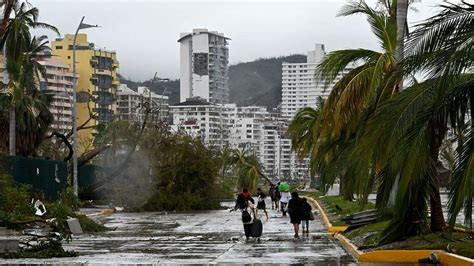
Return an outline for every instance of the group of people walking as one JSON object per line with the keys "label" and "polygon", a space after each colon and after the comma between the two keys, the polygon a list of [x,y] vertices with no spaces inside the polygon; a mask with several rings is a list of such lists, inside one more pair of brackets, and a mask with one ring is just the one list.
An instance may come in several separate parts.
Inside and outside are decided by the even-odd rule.
{"label": "group of people walking", "polygon": [[[305,197],[299,197],[297,192],[290,193],[288,184],[284,182],[275,186],[272,183],[268,193],[272,202],[272,210],[281,211],[283,217],[286,217],[288,212],[290,218],[290,222],[293,226],[294,234],[294,238],[299,238],[300,234],[299,235],[300,224],[302,224],[302,228],[303,234],[309,235],[309,221],[314,219],[314,215],[312,212],[312,208]],[[259,210],[264,212],[267,221],[269,220],[268,211],[267,213],[265,200],[267,195],[263,192],[261,188],[257,188],[257,204],[255,208],[255,201],[248,190],[249,189],[244,189],[237,197],[235,208],[232,210],[240,210],[242,214],[242,221],[246,238],[253,237],[259,240],[262,233],[263,227],[258,215]]]}

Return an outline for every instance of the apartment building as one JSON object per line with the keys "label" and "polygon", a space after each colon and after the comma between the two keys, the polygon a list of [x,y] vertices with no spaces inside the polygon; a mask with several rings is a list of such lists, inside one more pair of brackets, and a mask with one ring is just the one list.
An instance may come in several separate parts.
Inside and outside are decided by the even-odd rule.
{"label": "apartment building", "polygon": [[245,148],[251,148],[255,150],[257,157],[261,156],[263,149],[262,143],[263,139],[263,123],[269,116],[266,107],[258,106],[248,106],[244,107],[235,107],[235,120],[232,125],[231,134],[231,138],[230,143],[232,147]]}
{"label": "apartment building", "polygon": [[50,127],[54,130],[63,133],[68,132],[72,130],[72,109],[73,79],[73,75],[68,65],[64,61],[59,58],[53,57],[48,58],[43,58],[37,61],[46,68],[46,77],[40,77],[39,84],[39,89],[52,96],[52,101],[49,108],[54,118],[54,120]]}
{"label": "apartment building", "polygon": [[169,113],[169,108],[168,103],[169,97],[167,96],[157,94],[153,92],[147,87],[138,87],[136,92],[124,84],[120,84],[117,90],[117,115],[119,119],[142,123],[146,115],[144,106],[151,104],[151,111],[149,114],[149,121],[167,120]]}
{"label": "apartment building", "polygon": [[329,93],[321,82],[317,82],[315,75],[318,63],[323,59],[326,53],[323,44],[315,44],[315,50],[307,52],[307,63],[282,63],[282,102],[281,106],[283,115],[290,118],[294,116],[299,109],[309,106],[316,106],[318,97],[328,98]]}
{"label": "apartment building", "polygon": [[172,131],[182,131],[194,137],[202,138],[205,144],[213,146],[224,147],[253,149],[260,163],[265,174],[276,181],[281,178],[294,179],[300,179],[309,177],[308,171],[302,167],[291,149],[291,141],[288,137],[286,131],[288,124],[288,120],[268,111],[266,107],[254,106],[238,107],[234,104],[228,104],[222,105],[209,103],[205,99],[193,98],[185,102],[170,107],[170,111],[173,117]]}
{"label": "apartment building", "polygon": [[182,131],[194,137],[201,138],[206,145],[213,146],[224,147],[229,145],[230,139],[230,130],[234,121],[234,111],[236,107],[235,104],[220,105],[211,103],[199,97],[194,97],[176,105],[170,106],[170,112],[173,118],[171,128],[174,131]]}
{"label": "apartment building", "polygon": [[[120,83],[117,74],[119,64],[117,60],[115,52],[96,48],[94,43],[88,41],[86,34],[78,34],[76,41],[76,72],[78,76],[76,88],[78,94],[77,113],[77,123],[81,124],[88,120],[90,116],[90,111],[94,114],[92,119],[86,124],[92,128],[79,131],[79,150],[81,151],[86,147],[92,145],[93,134],[95,133],[93,127],[99,124],[111,121],[117,114],[116,98],[117,88]],[[63,38],[59,38],[52,42],[52,55],[64,59],[72,70],[73,50],[73,41],[74,35],[66,34]]]}
{"label": "apartment building", "polygon": [[229,102],[228,72],[229,52],[227,45],[230,39],[223,34],[215,31],[209,31],[206,29],[195,29],[190,33],[181,33],[179,41],[180,45],[180,102],[185,102],[188,98],[199,97],[212,103],[221,104],[225,104]]}

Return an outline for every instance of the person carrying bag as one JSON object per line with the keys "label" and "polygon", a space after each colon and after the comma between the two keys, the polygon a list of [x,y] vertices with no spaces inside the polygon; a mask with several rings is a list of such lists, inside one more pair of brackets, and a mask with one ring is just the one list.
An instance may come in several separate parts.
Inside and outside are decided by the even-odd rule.
{"label": "person carrying bag", "polygon": [[242,214],[241,219],[243,224],[245,237],[247,241],[251,235],[252,237],[252,226],[254,222],[256,215],[255,216],[254,200],[246,188],[244,188],[242,192],[237,196],[236,203],[234,209],[235,210],[239,209],[240,210]]}

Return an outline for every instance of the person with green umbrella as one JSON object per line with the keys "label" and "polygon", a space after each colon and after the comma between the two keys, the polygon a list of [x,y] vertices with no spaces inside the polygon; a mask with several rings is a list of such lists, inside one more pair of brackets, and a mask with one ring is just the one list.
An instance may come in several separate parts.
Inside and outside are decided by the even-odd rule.
{"label": "person with green umbrella", "polygon": [[291,197],[289,190],[289,186],[287,182],[280,182],[279,189],[281,195],[280,202],[280,207],[284,218],[285,216],[286,218],[287,209],[287,205]]}

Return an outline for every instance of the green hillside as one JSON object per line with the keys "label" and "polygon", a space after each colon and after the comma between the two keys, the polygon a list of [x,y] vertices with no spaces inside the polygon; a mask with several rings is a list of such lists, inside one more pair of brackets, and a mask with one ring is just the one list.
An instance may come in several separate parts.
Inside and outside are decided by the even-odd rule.
{"label": "green hillside", "polygon": [[[281,68],[282,62],[297,63],[301,63],[306,62],[306,55],[292,55],[273,58],[264,58],[249,62],[235,64],[229,67],[229,79],[230,103],[237,103],[238,106],[253,105],[263,105],[271,108],[276,107],[281,100]],[[170,98],[170,104],[174,104],[179,103],[179,80],[172,80],[168,82],[155,82],[151,90],[161,95],[166,87],[166,93]],[[150,86],[150,80],[142,83],[131,81],[121,77],[121,83],[126,84],[135,91],[138,86]]]}
{"label": "green hillside", "polygon": [[251,62],[241,63],[235,65],[231,65],[229,69],[229,80],[230,102],[235,102],[238,106],[253,105],[263,105],[271,108],[276,107],[281,100],[281,69],[282,62],[297,63],[302,63],[306,62],[306,55],[291,55],[274,58],[265,58],[256,60]]}

